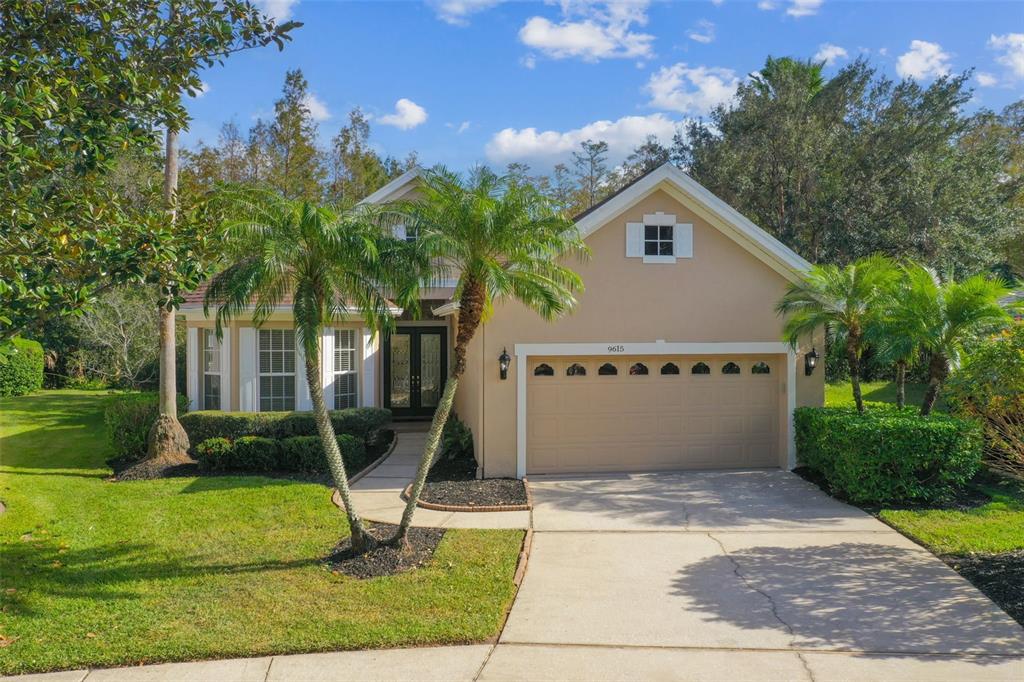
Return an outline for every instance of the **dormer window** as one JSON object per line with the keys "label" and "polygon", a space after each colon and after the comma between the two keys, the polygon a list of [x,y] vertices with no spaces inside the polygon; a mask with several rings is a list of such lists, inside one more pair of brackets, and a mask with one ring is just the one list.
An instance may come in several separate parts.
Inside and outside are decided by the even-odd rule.
{"label": "dormer window", "polygon": [[693,225],[689,223],[678,223],[676,215],[659,212],[643,215],[643,222],[626,223],[626,257],[631,258],[641,258],[645,264],[674,264],[679,259],[693,258]]}

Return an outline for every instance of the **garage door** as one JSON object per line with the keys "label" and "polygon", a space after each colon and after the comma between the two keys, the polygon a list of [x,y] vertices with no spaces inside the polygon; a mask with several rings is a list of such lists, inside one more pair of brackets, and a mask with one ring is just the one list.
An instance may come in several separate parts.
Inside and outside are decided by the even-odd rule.
{"label": "garage door", "polygon": [[786,356],[756,356],[530,357],[527,368],[527,473],[555,473],[676,469],[760,467],[778,467]]}

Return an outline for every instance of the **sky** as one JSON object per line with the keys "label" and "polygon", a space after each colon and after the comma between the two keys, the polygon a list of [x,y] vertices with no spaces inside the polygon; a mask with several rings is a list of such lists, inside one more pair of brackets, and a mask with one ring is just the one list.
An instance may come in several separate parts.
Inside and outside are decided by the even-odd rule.
{"label": "sky", "polygon": [[938,76],[973,69],[971,108],[1000,109],[1024,96],[1024,2],[881,2],[826,0],[754,0],[506,2],[502,0],[453,0],[349,2],[337,0],[257,0],[255,4],[277,19],[304,22],[282,53],[271,47],[240,53],[202,74],[204,91],[187,103],[193,120],[183,143],[215,142],[221,124],[233,120],[244,132],[258,117],[270,118],[287,70],[300,68],[310,83],[309,110],[319,124],[321,143],[327,145],[355,106],[371,116],[371,140],[379,153],[402,158],[415,149],[423,165],[444,164],[459,171],[480,163],[498,167],[518,161],[546,173],[588,138],[610,143],[609,161],[616,164],[651,133],[667,144],[679,123],[700,116],[731,98],[737,85],[762,66],[767,55],[823,59],[829,76],[861,55],[890,78],[909,77],[926,85]]}

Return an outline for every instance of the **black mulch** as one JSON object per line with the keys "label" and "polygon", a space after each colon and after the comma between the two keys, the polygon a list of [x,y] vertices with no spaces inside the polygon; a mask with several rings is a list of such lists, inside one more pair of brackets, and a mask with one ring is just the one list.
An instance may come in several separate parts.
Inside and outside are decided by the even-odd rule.
{"label": "black mulch", "polygon": [[1024,627],[1024,549],[993,555],[946,555],[941,557],[944,561],[990,598]]}
{"label": "black mulch", "polygon": [[493,479],[441,481],[427,482],[420,499],[437,504],[468,506],[499,506],[522,505],[527,503],[525,486],[521,480],[506,478],[497,478]]}
{"label": "black mulch", "polygon": [[428,482],[457,481],[463,481],[476,480],[477,466],[475,459],[471,458],[445,459],[441,459],[435,462],[428,473]]}
{"label": "black mulch", "polygon": [[[360,579],[388,576],[421,567],[429,561],[444,535],[445,530],[440,528],[424,528],[412,527],[408,533],[409,549],[405,551],[389,544],[379,544],[365,554],[354,554],[351,548],[350,538],[347,538],[337,545],[325,561],[330,570]],[[397,529],[397,525],[376,522],[369,525],[368,531],[380,542],[384,542],[393,536]]]}

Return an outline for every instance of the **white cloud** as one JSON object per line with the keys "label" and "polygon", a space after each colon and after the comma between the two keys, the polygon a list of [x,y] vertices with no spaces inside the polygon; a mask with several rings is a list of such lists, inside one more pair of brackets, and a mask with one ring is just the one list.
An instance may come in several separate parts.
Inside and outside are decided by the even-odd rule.
{"label": "white cloud", "polygon": [[207,83],[205,81],[201,81],[199,87],[193,96],[196,99],[202,98],[204,96],[211,90],[211,86]]}
{"label": "white cloud", "polygon": [[951,67],[950,61],[951,55],[943,51],[939,44],[921,40],[912,40],[910,44],[910,50],[899,57],[896,66],[897,73],[904,78],[924,79],[949,74]]}
{"label": "white cloud", "polygon": [[687,113],[705,114],[717,105],[724,103],[731,99],[735,93],[740,81],[733,69],[700,66],[689,67],[683,62],[671,66],[662,68],[651,76],[645,88],[651,95],[650,105],[656,108]]}
{"label": "white cloud", "polygon": [[536,56],[532,54],[528,54],[520,59],[520,63],[523,67],[531,70],[536,67]]}
{"label": "white cloud", "polygon": [[563,0],[562,5],[563,20],[556,24],[545,17],[535,16],[528,19],[519,32],[520,42],[554,59],[577,58],[591,62],[609,58],[653,57],[652,43],[655,36],[631,30],[634,25],[642,26],[647,23],[647,0],[617,1],[598,3]]}
{"label": "white cloud", "polygon": [[724,0],[711,0],[712,4],[716,6],[719,6],[723,4],[724,2]]}
{"label": "white cloud", "polygon": [[844,59],[848,57],[847,50],[839,46],[828,43],[822,43],[819,48],[813,59],[819,62],[823,61],[825,64],[830,66],[840,59]]}
{"label": "white cloud", "polygon": [[791,0],[790,5],[785,12],[792,17],[798,18],[816,15],[824,0]]}
{"label": "white cloud", "polygon": [[331,115],[325,103],[312,93],[307,93],[303,100],[303,104],[305,105],[314,121],[320,122],[330,119]]}
{"label": "white cloud", "polygon": [[660,113],[646,116],[626,116],[615,121],[603,120],[590,123],[582,127],[565,131],[540,131],[532,127],[520,129],[507,128],[494,134],[486,147],[486,153],[489,160],[495,163],[506,163],[514,161],[529,161],[540,164],[551,163],[567,159],[572,151],[578,150],[581,142],[588,140],[608,142],[609,148],[608,162],[613,165],[621,162],[635,147],[644,142],[648,135],[653,135],[664,144],[670,143],[677,127],[677,122]]}
{"label": "white cloud", "polygon": [[422,107],[414,102],[406,98],[400,98],[395,105],[395,113],[379,117],[378,122],[382,124],[396,127],[402,130],[408,130],[417,127],[426,121],[428,117],[426,110]]}
{"label": "white cloud", "polygon": [[757,4],[758,9],[765,11],[770,11],[776,9],[778,5],[774,0],[760,0]]}
{"label": "white cloud", "polygon": [[884,47],[878,49],[878,53],[882,56],[887,56],[888,54],[888,48]]}
{"label": "white cloud", "polygon": [[455,130],[456,134],[460,135],[469,129],[471,125],[470,121],[466,120],[459,124],[451,123],[450,122],[445,124],[446,127]]}
{"label": "white cloud", "polygon": [[702,19],[697,22],[696,27],[690,30],[687,34],[690,39],[702,43],[707,44],[713,42],[715,38],[715,24],[710,21]]}
{"label": "white cloud", "polygon": [[487,10],[499,4],[504,0],[429,0],[429,4],[433,7],[439,19],[452,25],[461,26],[467,26],[471,15]]}
{"label": "white cloud", "polygon": [[278,22],[282,22],[290,18],[292,13],[292,7],[297,4],[299,0],[254,0],[253,4],[264,14]]}
{"label": "white cloud", "polygon": [[987,45],[991,48],[1003,53],[995,58],[998,63],[1009,68],[1015,77],[1024,77],[1024,33],[1009,33],[1001,36],[991,35]]}
{"label": "white cloud", "polygon": [[993,74],[985,72],[978,72],[976,75],[976,79],[980,87],[992,87],[998,83],[998,79]]}

